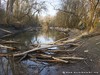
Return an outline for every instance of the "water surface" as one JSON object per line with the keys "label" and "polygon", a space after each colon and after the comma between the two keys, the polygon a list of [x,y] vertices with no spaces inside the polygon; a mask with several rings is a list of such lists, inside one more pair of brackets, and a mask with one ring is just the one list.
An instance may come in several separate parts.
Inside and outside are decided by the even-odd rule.
{"label": "water surface", "polygon": [[[36,58],[32,59],[31,58],[23,60],[24,61],[18,62],[18,58],[17,60],[14,60],[14,58],[6,57],[7,58],[3,57],[0,57],[0,75],[99,75],[100,63],[99,65],[100,61],[99,59],[98,61],[97,58],[98,56],[98,60],[100,57],[99,55],[100,51],[95,50],[95,51],[93,55],[92,53],[94,50],[91,50],[91,53],[85,53],[83,51],[79,50],[80,51],[70,54],[66,53],[66,55],[71,55],[82,56],[90,58],[89,60],[83,61],[78,61],[74,63],[66,64],[56,63],[52,63],[42,62],[36,61]],[[38,44],[40,46],[47,46],[43,44],[45,44],[53,42],[62,38],[68,37],[68,34],[62,33],[64,32],[60,32],[53,30],[38,30],[40,31],[35,31],[27,32],[19,34],[6,38],[4,39],[7,40],[19,41],[22,44],[16,45],[11,45],[9,46],[17,47],[22,51],[28,50],[32,48],[34,48],[29,46],[33,44]],[[60,49],[60,47],[58,48],[59,47],[54,47],[50,49]],[[6,53],[10,53],[10,51],[0,51]],[[80,73],[78,72],[93,72],[91,73]],[[89,48],[84,47],[86,48],[83,47],[82,49],[85,50]],[[93,61],[93,59],[91,58],[96,58],[96,61]],[[64,55],[63,53],[62,55]],[[91,62],[92,60],[93,62]],[[76,72],[78,73],[75,73]]]}

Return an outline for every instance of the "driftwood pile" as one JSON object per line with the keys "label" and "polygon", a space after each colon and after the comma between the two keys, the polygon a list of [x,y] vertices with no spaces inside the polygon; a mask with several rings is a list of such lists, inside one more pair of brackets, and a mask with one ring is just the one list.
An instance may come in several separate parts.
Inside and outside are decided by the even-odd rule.
{"label": "driftwood pile", "polygon": [[[3,40],[0,44],[0,48],[5,48],[9,50],[14,50],[17,52],[13,52],[9,54],[10,53],[0,53],[0,57],[13,57],[15,58],[20,57],[19,62],[26,58],[27,58],[27,56],[31,58],[33,60],[44,62],[51,62],[55,63],[56,62],[65,63],[69,63],[71,59],[72,62],[73,60],[77,61],[81,60],[85,60],[86,58],[72,56],[72,57],[67,55],[68,52],[70,52],[70,53],[74,51],[82,45],[77,44],[77,41],[82,38],[88,37],[92,37],[95,36],[100,35],[100,33],[92,34],[88,34],[88,36],[85,32],[84,34],[78,36],[72,39],[69,40],[65,40],[68,38],[64,38],[56,41],[52,43],[47,44],[44,46],[38,46],[34,48],[23,52],[19,51],[18,52],[16,51],[17,49],[12,47],[6,46],[4,45],[7,44],[19,44],[19,42],[11,41],[5,41]],[[48,49],[54,47],[58,47],[61,46],[66,46],[70,48],[71,47],[73,47],[73,49],[69,50],[56,50],[50,49],[52,50]],[[64,53],[64,57],[63,55]]]}

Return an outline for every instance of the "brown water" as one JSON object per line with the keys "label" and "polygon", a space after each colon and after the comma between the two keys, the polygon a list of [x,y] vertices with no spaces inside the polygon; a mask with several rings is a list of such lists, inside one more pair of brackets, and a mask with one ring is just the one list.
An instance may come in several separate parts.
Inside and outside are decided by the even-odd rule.
{"label": "brown water", "polygon": [[[20,62],[18,62],[18,59],[14,60],[14,58],[6,57],[7,58],[3,57],[0,57],[0,75],[100,75],[99,73],[100,71],[99,72],[100,66],[100,54],[99,56],[100,50],[99,49],[95,49],[95,51],[91,49],[90,53],[84,53],[84,50],[89,49],[92,47],[87,48],[83,46],[82,46],[80,50],[79,49],[70,55],[72,55],[86,57],[87,59],[88,60],[80,61],[76,61],[73,63],[66,64],[56,63],[51,63],[35,61],[35,58],[34,60],[32,59],[26,59]],[[66,37],[68,37],[68,34],[67,34],[53,30],[49,30],[45,31],[41,30],[39,31],[27,32],[16,35],[6,38],[4,39],[7,40],[11,40],[18,41],[22,43],[21,45],[13,45],[15,47],[17,47],[23,51],[27,50],[31,44],[40,44],[42,46],[41,44],[53,42],[59,39]],[[2,50],[2,52],[7,53],[9,53],[9,51],[6,51]],[[52,47],[54,48],[50,48],[53,49],[58,49],[58,47]],[[96,40],[99,41],[100,39]],[[90,42],[89,40],[88,42]],[[13,46],[11,45],[9,45],[11,46]]]}

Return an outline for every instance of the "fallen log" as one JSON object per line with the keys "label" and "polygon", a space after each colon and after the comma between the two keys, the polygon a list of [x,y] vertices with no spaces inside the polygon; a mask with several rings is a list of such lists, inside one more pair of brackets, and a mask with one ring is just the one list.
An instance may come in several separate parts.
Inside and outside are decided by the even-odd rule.
{"label": "fallen log", "polygon": [[[65,60],[63,59],[68,60],[85,60],[87,58],[77,57],[73,56],[75,57],[72,56],[72,57],[65,56],[67,57],[54,57],[54,58],[61,59]],[[35,56],[36,58],[43,59],[49,59],[53,58],[53,57],[54,56],[42,54],[39,54]],[[32,57],[32,56],[31,55],[31,57]]]}
{"label": "fallen log", "polygon": [[5,46],[0,44],[0,48],[3,48],[11,50],[15,50],[17,49],[13,47]]}
{"label": "fallen log", "polygon": [[21,44],[19,42],[13,41],[1,41],[0,44]]}
{"label": "fallen log", "polygon": [[[68,63],[68,61],[58,58],[55,57],[50,55],[39,54],[39,57],[51,59],[53,59],[53,60],[65,63]],[[38,56],[37,55],[37,57],[38,57]]]}
{"label": "fallen log", "polygon": [[60,59],[72,60],[84,60],[86,58],[78,57],[56,57]]}
{"label": "fallen log", "polygon": [[100,33],[98,32],[94,33],[93,33],[86,35],[82,36],[82,38],[87,38],[96,36],[100,35]]}
{"label": "fallen log", "polygon": [[[64,62],[57,60],[43,60],[37,59],[37,61],[43,62],[54,63],[64,63]],[[68,63],[69,63],[69,62],[68,61]]]}
{"label": "fallen log", "polygon": [[100,33],[93,33],[89,34],[88,32],[85,32],[80,35],[72,39],[65,41],[62,42],[65,43],[71,43],[76,41],[82,38],[85,38],[92,37],[100,35]]}
{"label": "fallen log", "polygon": [[55,57],[50,55],[41,54],[34,56],[30,55],[30,57],[34,58],[34,57],[38,59],[36,60],[39,60],[43,62],[59,62],[68,63],[69,61],[67,60],[85,60],[85,58],[79,57]]}

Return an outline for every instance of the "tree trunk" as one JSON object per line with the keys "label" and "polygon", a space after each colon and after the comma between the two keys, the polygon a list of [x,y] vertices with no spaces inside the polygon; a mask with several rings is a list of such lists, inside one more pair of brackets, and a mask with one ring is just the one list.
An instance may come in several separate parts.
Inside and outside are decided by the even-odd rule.
{"label": "tree trunk", "polygon": [[0,1],[0,10],[1,8],[1,0]]}
{"label": "tree trunk", "polygon": [[9,0],[7,1],[6,12],[6,17],[7,15],[6,20],[7,24],[8,24],[12,23],[13,11],[13,5],[15,1],[16,0]]}

